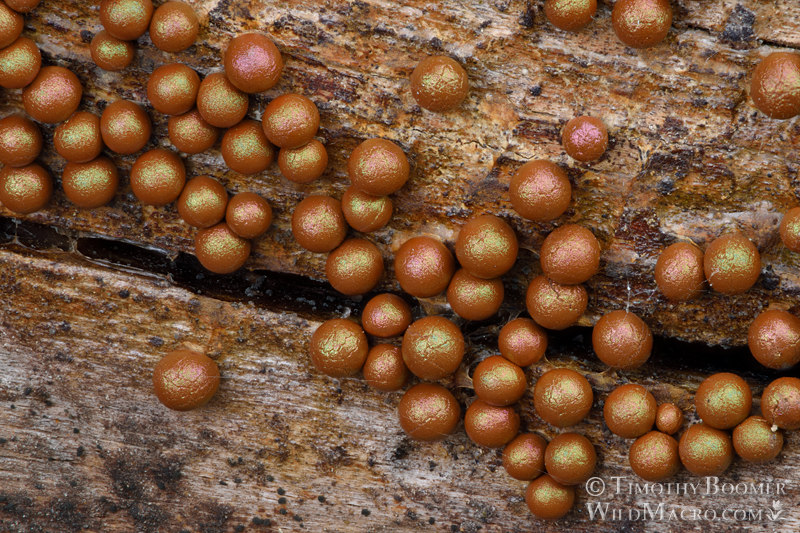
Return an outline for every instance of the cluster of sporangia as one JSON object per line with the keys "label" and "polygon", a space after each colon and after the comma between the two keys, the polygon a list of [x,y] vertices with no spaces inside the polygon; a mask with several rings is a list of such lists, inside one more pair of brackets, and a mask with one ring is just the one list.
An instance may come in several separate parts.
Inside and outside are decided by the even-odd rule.
{"label": "cluster of sporangia", "polygon": [[[546,329],[561,330],[575,323],[586,311],[588,296],[583,284],[599,271],[601,247],[589,228],[567,223],[550,232],[541,246],[541,275],[530,281],[525,302],[531,318],[516,318],[500,329],[499,354],[479,362],[472,377],[476,398],[465,411],[464,424],[469,438],[483,447],[504,447],[503,464],[511,477],[529,482],[525,499],[535,516],[558,519],[574,504],[574,487],[590,477],[597,463],[594,447],[584,435],[564,431],[548,442],[535,433],[518,434],[521,420],[514,407],[529,386],[523,368],[541,360],[547,348]],[[321,176],[327,165],[327,150],[314,138],[320,122],[317,108],[308,98],[291,93],[272,100],[259,123],[246,119],[249,93],[263,92],[277,84],[283,65],[278,48],[263,34],[245,34],[231,40],[224,56],[225,73],[208,74],[201,82],[196,72],[180,63],[156,68],[146,88],[152,106],[169,117],[169,139],[178,150],[192,155],[212,148],[224,127],[221,152],[230,169],[247,175],[264,171],[273,160],[276,145],[280,170],[287,179],[306,184]],[[776,458],[784,443],[780,430],[800,429],[800,378],[779,378],[765,388],[761,401],[762,416],[751,416],[752,393],[741,377],[725,373],[708,377],[698,389],[694,402],[702,423],[689,427],[677,442],[672,436],[683,426],[683,411],[672,403],[659,404],[644,387],[632,383],[618,387],[605,399],[604,418],[611,432],[631,440],[630,465],[645,480],[658,481],[674,475],[681,464],[697,475],[719,475],[731,464],[734,449],[744,460],[760,462]],[[38,122],[57,123],[54,147],[68,162],[61,177],[66,197],[78,207],[90,208],[107,204],[117,192],[117,171],[112,159],[101,155],[103,145],[121,155],[142,150],[150,137],[150,119],[138,105],[121,99],[107,106],[101,117],[77,110],[83,90],[76,76],[64,67],[41,67],[41,55],[32,40],[20,36],[23,18],[16,12],[32,10],[39,1],[7,0],[0,7],[0,86],[22,89],[26,112]],[[402,389],[411,375],[428,382],[450,377],[462,363],[466,345],[459,326],[447,318],[432,315],[412,322],[411,306],[399,295],[381,294],[366,302],[360,322],[337,318],[321,324],[310,340],[311,361],[319,371],[338,378],[362,373],[369,385],[384,392]],[[363,238],[345,239],[349,227],[366,234],[387,225],[393,209],[390,197],[409,180],[409,164],[401,148],[388,140],[369,138],[352,151],[348,164],[351,186],[341,199],[313,195],[298,203],[291,221],[296,242],[312,252],[329,253],[325,271],[332,286],[345,295],[370,292],[384,276],[383,256],[375,245]],[[517,261],[518,243],[512,227],[496,216],[474,216],[460,230],[453,254],[438,238],[414,236],[401,245],[393,261],[400,288],[413,297],[426,298],[445,292],[453,312],[467,320],[484,320],[496,314],[504,298],[502,277]],[[238,270],[250,255],[250,240],[265,232],[271,221],[270,204],[253,193],[239,193],[230,200],[222,184],[204,175],[185,183],[184,163],[174,152],[156,148],[139,156],[131,170],[131,190],[144,205],[165,205],[177,200],[181,218],[198,229],[195,254],[207,269],[221,274]],[[655,269],[655,282],[668,300],[684,301],[700,295],[706,281],[717,293],[736,294],[750,289],[762,270],[758,249],[738,231],[720,236],[703,252],[691,242],[678,242],[663,250]],[[200,25],[190,6],[172,0],[154,10],[150,0],[104,0],[99,8],[104,30],[91,41],[92,56],[100,68],[119,71],[133,60],[133,42],[149,28],[152,43],[169,53],[184,50],[195,41]],[[14,115],[0,121],[0,200],[10,210],[27,214],[45,206],[53,192],[49,172],[33,162],[42,150],[42,136],[34,122]],[[174,410],[202,407],[217,391],[220,375],[216,363],[204,354],[182,349],[168,354],[156,367],[153,378],[158,399]],[[509,194],[514,210],[530,221],[552,221],[564,214],[572,199],[571,185],[564,171],[552,162],[537,160],[522,165],[511,180]],[[411,438],[437,440],[454,431],[462,412],[454,396],[442,385],[421,382],[407,390],[398,404],[400,425]],[[534,410],[546,422],[558,428],[572,427],[588,414],[595,398],[587,378],[572,369],[558,367],[543,374],[534,386]],[[604,315],[593,328],[592,343],[599,360],[621,371],[642,366],[649,358],[653,340],[648,326],[634,314],[620,309]],[[753,74],[751,96],[755,105],[769,117],[785,119],[800,114],[800,55],[775,52],[762,60]],[[748,340],[754,358],[769,368],[786,369],[800,362],[800,319],[786,311],[766,310],[751,323]],[[435,113],[456,109],[470,91],[465,69],[448,57],[422,59],[410,77],[411,92],[420,106]],[[659,44],[670,28],[672,15],[668,0],[617,0],[611,16],[615,32],[625,44],[638,48]],[[608,133],[601,119],[583,116],[568,121],[561,136],[566,153],[581,163],[598,160],[607,149]],[[576,32],[592,20],[597,1],[546,0],[544,13],[557,28]],[[779,232],[786,247],[800,253],[800,206],[785,214]],[[402,337],[401,345],[382,343],[369,348],[365,332],[378,339]]]}
{"label": "cluster of sporangia", "polygon": [[[176,149],[189,155],[204,152],[216,144],[221,128],[228,128],[222,137],[220,152],[229,168],[244,175],[263,172],[275,159],[277,145],[279,167],[288,180],[304,182],[318,178],[327,166],[327,152],[315,138],[319,124],[319,111],[307,97],[288,93],[272,100],[263,113],[261,123],[246,119],[250,94],[266,91],[278,82],[284,65],[279,51],[269,38],[260,34],[245,34],[232,38],[224,54],[225,73],[211,73],[201,81],[199,75],[185,64],[173,63],[157,67],[147,82],[147,96],[154,110],[169,115],[167,136]],[[107,105],[100,116],[78,110],[83,90],[78,78],[66,68],[55,66],[40,68],[41,56],[32,40],[19,36],[21,17],[0,3],[12,22],[19,18],[19,31],[8,35],[9,46],[0,51],[0,84],[9,88],[22,88],[25,111],[38,122],[58,124],[53,141],[56,151],[67,160],[61,179],[66,198],[80,208],[96,208],[111,202],[118,189],[118,171],[112,158],[101,154],[104,146],[116,154],[129,155],[141,151],[151,138],[151,121],[144,109],[132,101],[117,100]],[[272,222],[270,203],[255,193],[242,192],[230,198],[223,185],[209,176],[198,176],[187,182],[184,162],[176,152],[161,147],[139,154],[130,171],[130,188],[144,205],[164,206],[177,200],[177,210],[185,222],[198,228],[195,238],[195,253],[202,265],[212,272],[223,274],[237,271],[250,256],[251,240],[263,234]],[[103,0],[98,13],[105,29],[94,36],[89,49],[98,67],[114,71],[126,68],[134,58],[133,41],[147,32],[155,47],[167,52],[179,52],[193,45],[199,32],[199,21],[193,9],[184,2],[168,1],[155,9],[150,0]],[[6,166],[0,173],[0,201],[13,212],[30,213],[47,205],[52,193],[52,181],[48,172],[34,161],[42,150],[42,136],[37,126],[27,118],[13,115],[0,121],[0,159]],[[5,34],[14,28],[0,26]]]}

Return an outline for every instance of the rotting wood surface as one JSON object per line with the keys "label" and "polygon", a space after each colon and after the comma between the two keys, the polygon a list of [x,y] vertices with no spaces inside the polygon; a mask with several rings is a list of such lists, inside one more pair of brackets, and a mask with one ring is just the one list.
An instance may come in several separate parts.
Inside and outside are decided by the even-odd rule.
{"label": "rotting wood surface", "polygon": [[[524,482],[512,480],[502,469],[499,452],[472,445],[460,425],[455,434],[436,444],[408,441],[395,419],[399,393],[383,394],[369,389],[361,379],[331,380],[313,371],[307,361],[307,336],[320,322],[301,313],[215,299],[178,288],[164,279],[123,272],[75,258],[68,252],[27,251],[15,245],[0,250],[0,269],[4,372],[0,394],[0,528],[10,531],[234,531],[239,524],[251,531],[497,531],[524,532],[532,530],[631,531],[741,531],[744,523],[758,529],[796,531],[800,524],[800,438],[790,433],[783,453],[773,462],[759,467],[737,460],[720,482],[770,485],[773,491],[783,482],[785,494],[672,496],[627,493],[626,483],[638,481],[626,463],[630,441],[613,436],[604,425],[599,401],[624,378],[647,386],[660,402],[672,401],[691,414],[692,394],[706,374],[690,370],[663,353],[643,369],[619,376],[588,356],[585,341],[573,337],[555,339],[546,360],[527,371],[530,383],[552,366],[576,368],[588,376],[597,399],[589,418],[570,429],[588,436],[599,453],[597,476],[606,481],[607,493],[591,498],[580,488],[574,512],[556,524],[534,521],[523,501]],[[205,347],[220,364],[223,380],[219,392],[206,408],[186,413],[169,412],[151,395],[152,368],[166,350],[186,342]],[[654,511],[661,502],[677,512],[689,513],[745,509],[761,513],[758,520],[622,520],[589,519],[586,503],[610,504],[625,510],[649,505]],[[463,406],[471,395],[465,371],[490,352],[486,330],[469,332],[470,355],[450,386]],[[534,415],[529,391],[520,406],[524,426],[550,438],[557,433]],[[682,471],[672,483],[701,483],[701,495],[707,481]],[[744,373],[759,398],[764,381],[756,374]],[[782,509],[781,522],[770,521],[765,513]],[[615,476],[621,476],[622,493],[616,494]]]}
{"label": "rotting wood surface", "polygon": [[[510,207],[506,192],[509,177],[523,161],[545,157],[567,166],[575,188],[574,205],[560,221],[587,224],[604,246],[602,273],[590,282],[591,305],[581,324],[589,325],[603,312],[627,305],[644,316],[659,335],[712,344],[743,345],[748,323],[767,303],[791,309],[800,291],[800,257],[781,247],[776,231],[781,213],[798,202],[799,121],[774,121],[755,111],[746,95],[748,74],[762,55],[781,46],[800,47],[800,5],[792,0],[769,2],[750,1],[678,2],[674,26],[665,44],[642,52],[623,47],[611,31],[609,6],[602,6],[590,28],[575,35],[557,31],[545,21],[539,2],[333,2],[194,2],[204,27],[197,44],[179,55],[157,52],[146,37],[140,39],[135,66],[120,73],[103,72],[92,64],[87,43],[99,28],[96,2],[45,2],[29,17],[27,34],[41,45],[46,62],[64,65],[76,72],[85,86],[84,107],[99,113],[109,101],[122,97],[147,105],[144,81],[155,66],[176,60],[205,73],[221,68],[220,55],[232,34],[268,29],[284,54],[287,68],[275,89],[251,99],[251,116],[258,118],[269,99],[292,90],[312,97],[322,112],[322,137],[332,157],[326,177],[304,188],[282,180],[276,166],[261,175],[245,177],[227,170],[217,150],[185,159],[190,175],[215,175],[232,191],[255,190],[270,199],[278,219],[267,236],[258,240],[248,267],[323,279],[325,255],[305,252],[291,239],[290,216],[295,204],[308,193],[340,195],[347,186],[345,161],[354,146],[371,135],[390,138],[405,148],[414,169],[410,184],[394,196],[396,212],[390,226],[370,236],[382,249],[390,270],[383,287],[397,287],[391,275],[391,255],[409,236],[432,232],[452,244],[462,222],[475,213],[501,214],[515,226],[524,247],[517,269],[506,278],[513,299],[538,267],[538,246],[554,225],[523,222]],[[755,289],[734,298],[709,293],[691,304],[671,305],[654,290],[652,269],[660,249],[677,239],[692,239],[702,247],[722,231],[742,229],[760,247],[765,271]],[[52,206],[25,219],[176,252],[192,250],[194,230],[183,224],[174,208],[142,207],[126,184],[132,157],[117,157],[125,186],[111,206],[88,211],[74,209],[59,191]],[[407,78],[420,56],[446,52],[466,66],[473,86],[469,98],[458,111],[442,115],[421,111],[409,94]],[[612,133],[611,149],[597,165],[577,165],[566,157],[560,146],[560,127],[570,118],[583,113],[601,116]],[[164,116],[151,111],[156,127],[150,146],[168,146]],[[5,91],[0,114],[20,108],[20,91]],[[43,159],[58,177],[63,164],[50,149]]]}
{"label": "rotting wood surface", "polygon": [[[347,186],[345,160],[354,146],[369,136],[389,137],[405,148],[413,167],[412,181],[394,197],[396,211],[390,226],[369,237],[383,249],[390,275],[392,254],[408,236],[430,232],[453,244],[459,225],[474,213],[490,212],[510,220],[524,244],[517,267],[506,279],[507,301],[497,322],[465,326],[471,350],[453,385],[463,407],[470,401],[468,368],[495,348],[496,327],[518,311],[526,283],[538,269],[537,249],[552,226],[523,222],[511,209],[505,192],[511,173],[529,158],[549,158],[567,167],[575,188],[575,204],[560,222],[573,221],[592,227],[604,246],[602,273],[590,283],[591,305],[581,324],[589,325],[603,312],[626,305],[640,313],[660,336],[714,345],[742,345],[750,319],[767,304],[790,309],[797,305],[800,257],[781,248],[776,229],[780,214],[798,202],[799,121],[771,121],[755,111],[746,95],[749,71],[763,54],[784,47],[800,48],[800,6],[794,0],[675,2],[676,19],[666,44],[644,52],[623,48],[610,29],[610,6],[602,5],[592,26],[577,35],[556,31],[545,22],[540,2],[245,2],[219,1],[193,2],[204,27],[196,46],[180,54],[164,54],[140,38],[136,65],[122,73],[105,73],[92,65],[87,44],[100,28],[95,2],[44,2],[27,20],[26,34],[41,46],[45,62],[70,67],[85,85],[84,108],[97,112],[119,96],[147,105],[143,81],[157,65],[179,60],[204,74],[220,68],[220,53],[233,33],[267,29],[281,48],[287,67],[277,88],[251,99],[251,116],[258,118],[269,99],[289,90],[309,95],[319,106],[331,165],[325,177],[307,188],[291,185],[274,168],[251,178],[227,171],[217,150],[186,158],[189,175],[210,174],[234,191],[253,190],[271,199],[277,221],[266,237],[257,240],[247,271],[228,278],[200,276],[191,256],[193,233],[171,208],[141,207],[126,184],[133,157],[115,157],[123,173],[123,188],[111,206],[86,212],[72,208],[59,189],[51,206],[16,223],[2,218],[5,245],[0,252],[0,354],[7,369],[0,381],[0,528],[16,531],[180,531],[235,531],[238,524],[254,531],[522,531],[558,528],[590,531],[800,529],[799,440],[791,434],[778,461],[758,467],[737,461],[723,481],[787,483],[787,495],[697,498],[607,494],[590,500],[624,507],[665,502],[685,508],[762,510],[761,521],[600,522],[587,517],[585,490],[569,518],[554,525],[532,520],[521,497],[524,485],[505,476],[497,453],[472,446],[461,429],[444,443],[420,444],[406,440],[395,421],[396,394],[376,394],[358,380],[330,380],[309,370],[305,338],[322,318],[359,310],[360,302],[337,297],[323,284],[325,255],[305,253],[292,240],[288,222],[294,205],[307,194],[341,194]],[[757,396],[773,375],[754,369],[743,352],[703,351],[700,346],[658,341],[652,362],[640,371],[617,375],[598,364],[581,329],[554,336],[547,361],[529,371],[530,382],[551,366],[572,366],[589,374],[597,399],[590,418],[575,428],[597,445],[601,477],[633,476],[626,464],[629,442],[614,437],[602,426],[600,401],[620,379],[642,383],[691,413],[691,394],[708,372],[733,368],[745,373]],[[709,293],[689,305],[671,306],[653,289],[652,268],[662,246],[686,237],[702,246],[723,230],[744,230],[760,248],[766,269],[755,289],[734,299]],[[219,361],[226,380],[209,408],[183,415],[166,411],[151,396],[150,372],[158,357],[185,341],[202,346]],[[407,90],[407,78],[420,56],[433,53],[451,54],[468,68],[473,90],[460,111],[438,116],[418,109]],[[612,135],[611,149],[597,165],[576,165],[561,152],[559,129],[569,118],[584,113],[602,116]],[[555,434],[534,415],[527,395],[521,407],[525,428]],[[156,130],[149,147],[168,146],[165,118],[149,109]],[[2,91],[0,116],[21,109],[19,91]],[[42,158],[58,180],[63,163],[49,148]],[[415,312],[447,310],[442,298],[422,302]],[[775,524],[764,516],[776,500],[786,521]],[[697,481],[683,471],[676,482]],[[389,275],[383,288],[397,289]]]}

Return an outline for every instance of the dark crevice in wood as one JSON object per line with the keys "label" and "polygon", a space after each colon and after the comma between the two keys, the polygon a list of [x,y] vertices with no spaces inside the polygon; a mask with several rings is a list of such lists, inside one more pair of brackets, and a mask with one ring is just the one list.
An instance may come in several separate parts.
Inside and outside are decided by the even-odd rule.
{"label": "dark crevice in wood", "polygon": [[[296,275],[259,270],[255,271],[241,270],[231,275],[215,275],[206,271],[192,255],[184,253],[173,254],[168,251],[100,237],[68,232],[32,222],[0,217],[0,243],[6,246],[13,245],[42,252],[64,252],[110,268],[130,271],[135,274],[164,277],[177,286],[196,294],[231,302],[248,303],[264,309],[294,312],[314,320],[351,315],[359,316],[364,304],[372,294],[359,298],[349,298],[337,293],[327,284]],[[759,366],[745,348],[724,348],[660,337],[656,337],[654,351],[650,364],[679,371],[694,372],[701,367],[707,372],[733,371],[766,383],[779,374]],[[469,343],[477,351],[496,350],[497,334],[504,323],[516,316],[521,309],[504,308],[492,319],[479,322],[465,322],[451,315],[461,326]],[[584,357],[591,352],[591,328],[573,327],[562,332],[549,332],[551,353]],[[424,314],[418,303],[404,295],[413,307],[415,318]],[[787,374],[798,375],[796,370]]]}
{"label": "dark crevice in wood", "polygon": [[316,319],[346,315],[360,310],[367,298],[352,299],[339,294],[327,284],[296,275],[262,270],[251,271],[242,269],[231,275],[217,275],[206,271],[193,255],[181,252],[175,253],[154,247],[147,247],[121,240],[114,240],[81,232],[59,229],[29,221],[0,217],[0,244],[13,245],[44,252],[67,252],[94,263],[139,274],[164,277],[176,285],[193,293],[227,301],[237,301],[275,310],[290,311]]}
{"label": "dark crevice in wood", "polygon": [[[800,376],[800,369],[779,372],[762,367],[752,356],[747,347],[725,348],[718,346],[709,346],[699,342],[690,342],[655,336],[653,352],[647,364],[640,369],[629,371],[607,371],[616,373],[624,381],[639,382],[648,378],[650,373],[647,368],[657,368],[680,374],[694,374],[703,377],[719,372],[731,372],[742,376],[750,382],[765,385],[778,377],[783,375]],[[591,357],[592,370],[602,371],[604,365],[597,361],[592,349],[591,341],[592,329],[584,327],[576,327],[558,332],[548,332],[550,348],[552,352],[578,358]]]}
{"label": "dark crevice in wood", "polygon": [[779,48],[785,48],[800,51],[800,46],[794,45],[787,43],[764,39],[759,39],[759,42],[763,45]]}

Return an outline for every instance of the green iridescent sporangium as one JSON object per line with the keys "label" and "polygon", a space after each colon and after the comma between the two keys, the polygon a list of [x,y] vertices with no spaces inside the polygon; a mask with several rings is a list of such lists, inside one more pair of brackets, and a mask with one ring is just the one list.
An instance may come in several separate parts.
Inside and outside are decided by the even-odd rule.
{"label": "green iridescent sporangium", "polygon": [[355,194],[351,196],[350,207],[351,211],[359,217],[372,217],[382,212],[389,200],[387,196],[375,196],[363,194]]}
{"label": "green iridescent sporangium", "polygon": [[108,170],[100,166],[88,164],[82,166],[72,174],[73,187],[86,193],[90,193],[100,189],[104,189],[108,181]]}
{"label": "green iridescent sporangium", "polygon": [[716,388],[713,393],[707,396],[706,401],[707,409],[717,413],[727,413],[735,410],[739,410],[740,406],[748,402],[745,392],[738,386],[732,383],[726,383],[721,386]]}
{"label": "green iridescent sporangium", "polygon": [[479,379],[487,389],[498,389],[509,386],[513,387],[517,383],[518,375],[513,367],[509,365],[496,365],[487,372],[480,373]]}
{"label": "green iridescent sporangium", "polygon": [[248,128],[239,128],[236,135],[229,136],[226,140],[226,147],[231,151],[233,156],[237,159],[247,159],[256,156],[264,156],[268,154],[269,150],[266,139],[261,132],[256,129]]}
{"label": "green iridescent sporangium", "polygon": [[300,148],[287,150],[286,153],[287,167],[298,169],[303,169],[311,167],[315,165],[319,159],[318,153],[315,147],[310,143],[308,143]]}
{"label": "green iridescent sporangium", "polygon": [[800,236],[800,216],[794,217],[788,220],[786,224],[786,234],[793,236]]}
{"label": "green iridescent sporangium", "polygon": [[99,44],[97,48],[97,54],[102,58],[110,62],[126,58],[128,54],[128,44],[123,41],[104,39]]}
{"label": "green iridescent sporangium", "polygon": [[647,2],[639,2],[625,12],[625,24],[632,27],[643,26],[657,26],[665,23],[671,16],[670,12],[663,9],[658,2],[649,1]]}
{"label": "green iridescent sporangium", "polygon": [[0,28],[14,28],[19,22],[19,15],[14,11],[9,8],[3,4],[0,8]]}
{"label": "green iridescent sporangium", "polygon": [[208,76],[206,79],[207,85],[204,92],[204,106],[213,113],[221,113],[223,114],[236,112],[248,105],[248,96],[234,87],[223,74],[217,73]]}
{"label": "green iridescent sporangium", "polygon": [[235,235],[223,224],[207,230],[204,246],[206,254],[215,256],[220,259],[228,257],[237,257],[247,248],[247,241]]}
{"label": "green iridescent sporangium", "polygon": [[331,363],[348,358],[350,354],[358,351],[361,341],[357,335],[352,330],[342,327],[330,329],[327,335],[322,338],[317,348]]}
{"label": "green iridescent sporangium", "polygon": [[377,311],[381,314],[379,319],[372,318],[373,320],[384,324],[394,324],[402,322],[405,320],[405,316],[404,311],[393,305],[382,305]]}
{"label": "green iridescent sporangium", "polygon": [[307,211],[304,215],[297,220],[303,229],[303,233],[311,235],[334,234],[339,231],[341,220],[339,213],[330,204],[324,203],[317,206],[315,209]]}
{"label": "green iridescent sporangium", "polygon": [[405,268],[409,274],[415,278],[420,278],[428,276],[436,276],[441,274],[445,267],[443,263],[441,251],[438,248],[420,243],[419,245],[414,247],[408,257],[405,264]]}
{"label": "green iridescent sporangium", "polygon": [[553,9],[554,14],[560,17],[573,17],[577,14],[581,14],[591,9],[594,4],[597,4],[591,0],[561,0],[557,2],[553,2]]}
{"label": "green iridescent sporangium", "polygon": [[425,73],[421,78],[421,88],[427,92],[441,91],[450,93],[459,90],[462,81],[459,75],[450,65],[444,64],[438,64],[436,68]]}
{"label": "green iridescent sporangium", "polygon": [[268,212],[261,206],[254,202],[245,202],[237,204],[235,214],[235,219],[244,223],[247,222],[252,222],[261,223],[267,218]]}
{"label": "green iridescent sporangium", "polygon": [[114,25],[125,26],[133,24],[137,24],[148,16],[148,11],[145,4],[138,0],[121,0],[123,1],[109,2],[108,7],[108,18]]}
{"label": "green iridescent sporangium", "polygon": [[547,387],[544,391],[543,398],[545,402],[550,405],[557,405],[561,406],[566,410],[574,402],[575,398],[580,398],[583,394],[583,390],[579,384],[574,380],[570,379],[563,379],[553,386]]}
{"label": "green iridescent sporangium", "polygon": [[23,46],[13,46],[0,50],[0,73],[10,73],[19,72],[29,67],[35,58],[31,53],[29,49]]}
{"label": "green iridescent sporangium", "polygon": [[212,190],[208,188],[200,188],[192,191],[185,197],[184,201],[187,208],[192,211],[197,212],[205,211],[210,209],[219,208],[221,204],[225,203],[228,198],[222,198]]}
{"label": "green iridescent sporangium", "polygon": [[68,100],[73,91],[73,85],[61,75],[57,76],[50,76],[45,83],[38,84],[37,90],[30,91],[29,96],[34,106],[46,109],[55,106],[61,105],[64,101]]}
{"label": "green iridescent sporangium", "polygon": [[364,248],[351,247],[349,253],[335,256],[335,263],[334,270],[342,276],[355,278],[368,275],[372,270],[374,262],[374,256],[370,249]]}
{"label": "green iridescent sporangium", "polygon": [[586,447],[582,445],[580,441],[576,439],[572,439],[561,442],[552,453],[551,457],[553,463],[563,466],[578,465],[591,462],[591,457],[588,455]]}
{"label": "green iridescent sporangium", "polygon": [[9,173],[7,178],[3,184],[7,196],[19,200],[36,195],[42,186],[36,175],[24,168],[18,168]]}
{"label": "green iridescent sporangium", "polygon": [[730,243],[718,257],[718,266],[719,270],[734,270],[740,268],[747,268],[752,258],[752,254],[749,248],[744,247],[738,243]]}
{"label": "green iridescent sporangium", "polygon": [[462,280],[454,288],[455,295],[457,299],[469,305],[479,305],[492,300],[497,296],[497,289],[491,280],[473,279]]}
{"label": "green iridescent sporangium", "polygon": [[272,131],[282,133],[304,128],[308,120],[308,113],[306,108],[301,102],[294,99],[288,99],[283,105],[272,107],[270,114],[266,117],[271,127]]}
{"label": "green iridescent sporangium", "polygon": [[123,108],[113,115],[110,121],[107,122],[107,128],[109,133],[114,137],[118,136],[122,137],[136,134],[142,129],[142,125],[136,113],[131,109]]}
{"label": "green iridescent sporangium", "polygon": [[705,260],[705,268],[708,279],[713,288],[731,293],[741,292],[753,285],[758,277],[761,266],[760,255],[754,245],[743,235],[739,233],[733,233],[724,235],[713,241],[706,251]]}
{"label": "green iridescent sporangium", "polygon": [[181,69],[163,76],[158,79],[155,89],[155,92],[165,99],[177,99],[181,100],[195,98],[197,86],[195,77],[192,76],[192,72],[188,72]]}
{"label": "green iridescent sporangium", "polygon": [[166,13],[162,10],[158,17],[154,17],[153,23],[150,31],[162,35],[178,35],[188,33],[193,31],[193,26],[192,21],[187,18],[184,12],[177,10],[168,10]]}
{"label": "green iridescent sporangium", "polygon": [[175,168],[169,162],[157,159],[155,160],[152,159],[137,167],[137,178],[140,183],[147,188],[152,189],[159,189],[163,186],[165,176],[170,176],[175,172]]}
{"label": "green iridescent sporangium", "polygon": [[450,405],[446,398],[439,395],[428,395],[417,398],[419,399],[411,404],[407,414],[413,419],[421,421],[431,418],[438,418],[444,416],[448,413]]}
{"label": "green iridescent sporangium", "polygon": [[554,482],[549,483],[540,483],[536,485],[536,499],[542,506],[557,505],[561,503],[565,498],[564,494],[567,489],[559,485]]}
{"label": "green iridescent sporangium", "polygon": [[84,120],[71,120],[56,132],[62,145],[69,149],[78,149],[93,142],[100,133],[96,123],[91,122]]}
{"label": "green iridescent sporangium", "polygon": [[688,455],[695,461],[713,463],[730,452],[730,443],[723,432],[707,428],[706,431],[700,431],[692,435],[693,438],[688,438],[684,440],[685,447],[688,451]]}
{"label": "green iridescent sporangium", "polygon": [[400,163],[395,155],[387,150],[382,146],[376,146],[369,150],[365,150],[361,157],[357,161],[357,167],[360,174],[367,175],[383,175],[397,172],[400,167]]}
{"label": "green iridescent sporangium", "polygon": [[26,149],[36,143],[36,137],[35,133],[29,130],[20,128],[10,128],[8,129],[4,129],[0,135],[0,145],[5,149],[10,151],[22,149]]}

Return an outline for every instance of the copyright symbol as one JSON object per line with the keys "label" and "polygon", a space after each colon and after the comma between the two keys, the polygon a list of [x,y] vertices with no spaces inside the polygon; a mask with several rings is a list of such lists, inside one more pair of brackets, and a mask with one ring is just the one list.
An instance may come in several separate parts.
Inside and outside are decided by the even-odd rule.
{"label": "copyright symbol", "polygon": [[602,495],[605,491],[605,482],[599,477],[593,477],[586,481],[585,488],[586,492],[591,496],[598,496]]}

